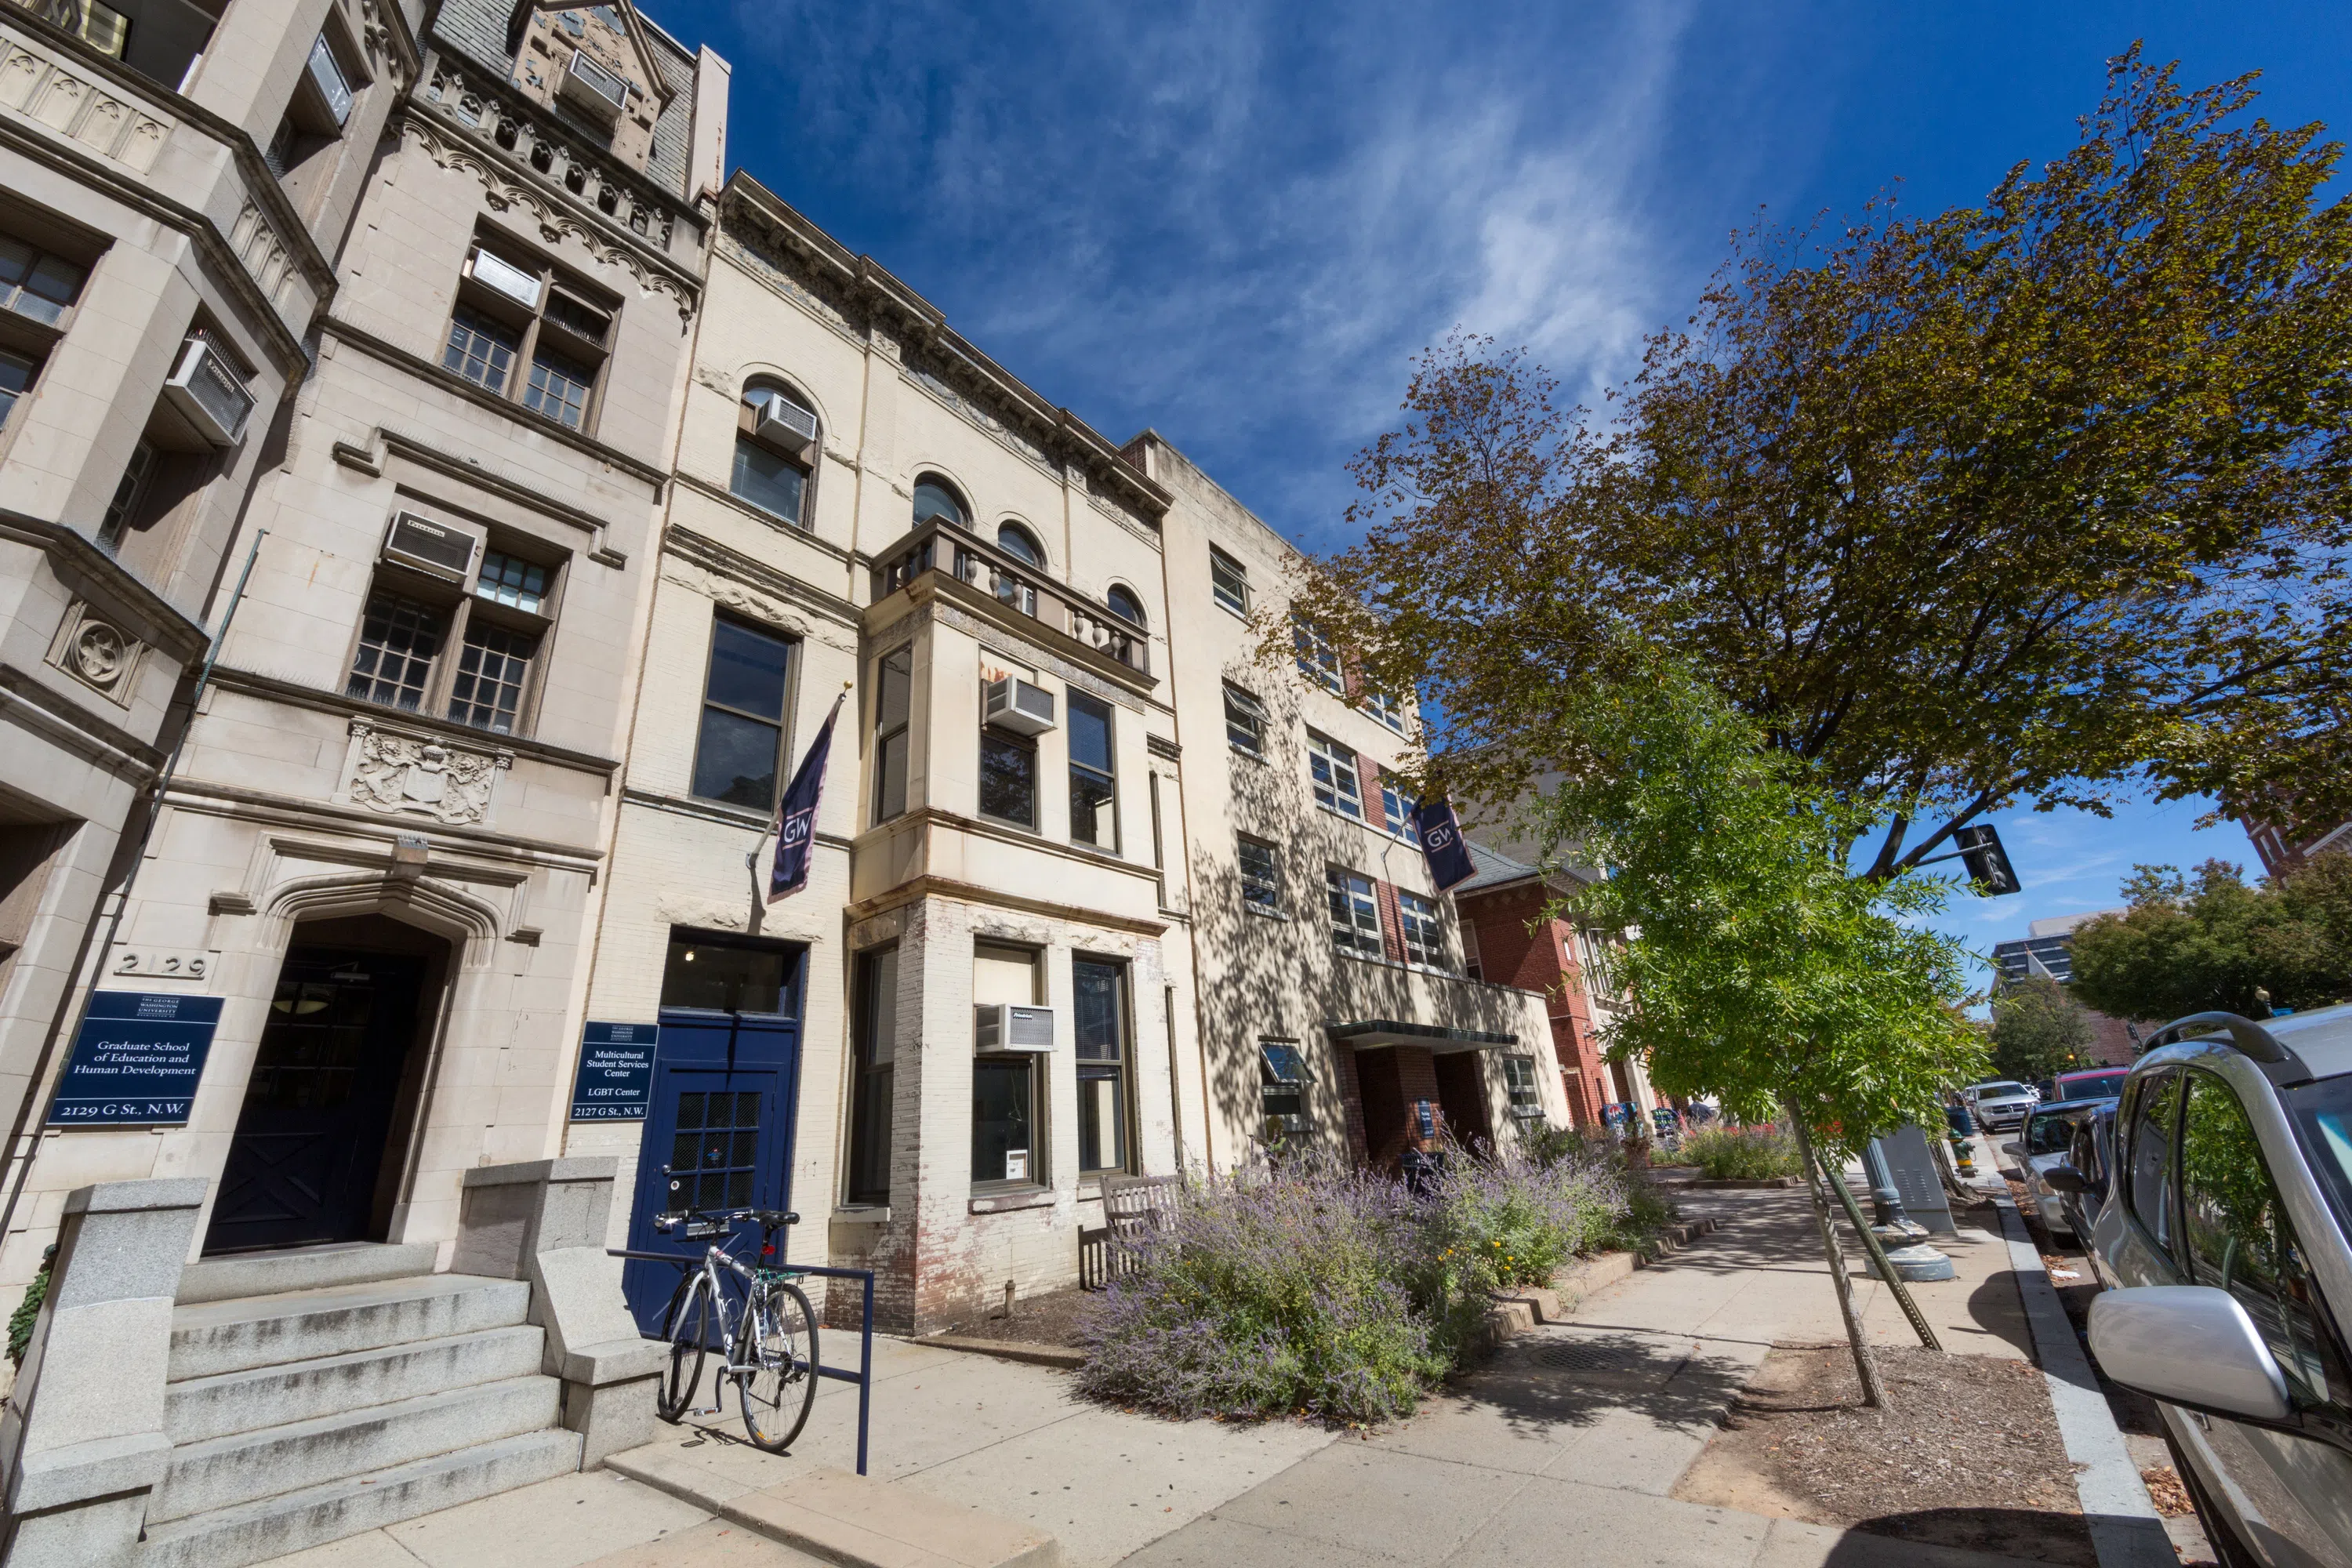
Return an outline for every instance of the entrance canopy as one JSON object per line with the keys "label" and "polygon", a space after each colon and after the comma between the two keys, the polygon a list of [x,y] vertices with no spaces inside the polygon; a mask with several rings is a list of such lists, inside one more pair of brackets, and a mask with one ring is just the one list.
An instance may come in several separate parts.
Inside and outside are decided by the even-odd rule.
{"label": "entrance canopy", "polygon": [[1421,1047],[1437,1055],[1517,1045],[1517,1035],[1381,1020],[1326,1020],[1325,1033],[1336,1043],[1360,1050],[1404,1045]]}

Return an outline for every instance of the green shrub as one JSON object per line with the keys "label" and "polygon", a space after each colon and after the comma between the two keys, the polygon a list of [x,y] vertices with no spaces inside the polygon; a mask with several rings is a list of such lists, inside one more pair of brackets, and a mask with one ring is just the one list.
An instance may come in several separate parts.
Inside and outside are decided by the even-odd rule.
{"label": "green shrub", "polygon": [[1773,1128],[1708,1128],[1683,1137],[1680,1152],[1685,1161],[1699,1167],[1709,1180],[1761,1180],[1800,1174],[1802,1167],[1796,1145],[1788,1134]]}
{"label": "green shrub", "polygon": [[50,1282],[56,1247],[53,1244],[45,1249],[41,1264],[7,1324],[7,1353],[12,1364],[21,1367]]}
{"label": "green shrub", "polygon": [[1589,1149],[1580,1148],[1544,1159],[1530,1152],[1508,1152],[1486,1161],[1455,1157],[1441,1179],[1428,1221],[1435,1235],[1441,1260],[1465,1270],[1465,1286],[1475,1290],[1548,1285],[1556,1270],[1570,1258],[1602,1247],[1629,1209],[1626,1177]]}

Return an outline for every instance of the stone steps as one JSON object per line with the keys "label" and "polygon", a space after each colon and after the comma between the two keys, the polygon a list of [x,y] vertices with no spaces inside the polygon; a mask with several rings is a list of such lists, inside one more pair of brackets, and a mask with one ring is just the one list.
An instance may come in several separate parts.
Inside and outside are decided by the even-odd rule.
{"label": "stone steps", "polygon": [[147,1509],[149,1527],[211,1510],[229,1509],[361,1475],[370,1475],[482,1443],[548,1429],[558,1420],[561,1384],[551,1377],[531,1375],[430,1393],[404,1400],[175,1447]]}
{"label": "stone steps", "polygon": [[166,1385],[164,1432],[179,1446],[402,1401],[441,1391],[540,1373],[544,1349],[544,1331],[535,1326],[515,1325],[175,1381]]}
{"label": "stone steps", "polygon": [[436,1267],[437,1248],[429,1244],[344,1243],[201,1259],[184,1268],[175,1299],[182,1306],[337,1286],[429,1276]]}
{"label": "stone steps", "polygon": [[173,1313],[168,1376],[183,1381],[275,1365],[294,1359],[309,1360],[523,1324],[529,1312],[530,1287],[522,1281],[490,1279],[461,1275],[427,1276],[386,1281],[368,1281],[245,1299],[178,1306]]}
{"label": "stone steps", "polygon": [[260,1500],[150,1526],[141,1551],[140,1568],[238,1568],[565,1474],[580,1468],[581,1435],[559,1428],[509,1436]]}

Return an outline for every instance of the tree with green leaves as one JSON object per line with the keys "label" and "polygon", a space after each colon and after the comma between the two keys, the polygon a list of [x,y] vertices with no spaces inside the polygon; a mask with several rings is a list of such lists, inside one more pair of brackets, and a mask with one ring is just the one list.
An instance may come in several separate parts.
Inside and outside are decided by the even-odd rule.
{"label": "tree with green leaves", "polygon": [[1990,1037],[1993,1071],[2029,1084],[2096,1064],[2091,1054],[2095,1032],[2088,1011],[2070,994],[2066,987],[2046,975],[2034,975],[2001,987],[1991,998]]}
{"label": "tree with green leaves", "polygon": [[2325,198],[2340,154],[2316,125],[2284,129],[2252,115],[2252,78],[2189,91],[2134,50],[2111,63],[2107,92],[2072,148],[2045,164],[2019,163],[1979,204],[1921,216],[1882,199],[1839,230],[1750,230],[1685,325],[1652,338],[1643,369],[1597,419],[1559,405],[1554,382],[1519,353],[1459,336],[1419,363],[1398,425],[1356,458],[1361,544],[1313,566],[1292,596],[1380,690],[1413,691],[1444,712],[1447,743],[1423,784],[1496,803],[1582,764],[1554,721],[1579,676],[1633,673],[1645,647],[1674,649],[1825,786],[1871,810],[1856,872],[1886,879],[1948,850],[1954,828],[2016,802],[2102,811],[2123,792],[2215,793],[2229,809],[2272,813],[2291,781],[2306,813],[2352,816],[2352,205]]}
{"label": "tree with green leaves", "polygon": [[2352,856],[2339,850],[2269,886],[2250,886],[2236,864],[2210,859],[2186,878],[2171,866],[2140,866],[2124,887],[2129,908],[2078,927],[2072,937],[2073,988],[2084,1001],[2115,1016],[2163,1020],[2215,1010],[2261,1017],[2266,1006],[2308,1008],[2352,996]]}
{"label": "tree with green leaves", "polygon": [[[1801,1146],[1817,1145],[1834,1170],[1871,1135],[1913,1120],[1938,1124],[1943,1089],[1978,1075],[1983,1060],[1980,1035],[1958,1012],[1969,988],[1966,951],[1917,923],[1941,907],[1948,885],[1914,872],[1872,880],[1849,875],[1844,847],[1874,823],[1813,764],[1790,755],[1705,680],[1676,661],[1654,660],[1642,679],[1570,682],[1551,721],[1550,742],[1591,761],[1549,795],[1547,828],[1554,841],[1576,843],[1611,874],[1580,896],[1577,915],[1629,933],[1620,966],[1634,1005],[1610,1033],[1612,1053],[1639,1057],[1664,1094],[1716,1097],[1735,1118],[1790,1122]],[[1882,1401],[1821,1186],[1810,1167],[1807,1179],[1868,1404]]]}

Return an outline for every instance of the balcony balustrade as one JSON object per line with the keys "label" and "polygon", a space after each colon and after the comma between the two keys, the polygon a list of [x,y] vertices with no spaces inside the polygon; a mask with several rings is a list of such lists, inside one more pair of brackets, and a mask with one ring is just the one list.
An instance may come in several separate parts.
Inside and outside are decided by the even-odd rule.
{"label": "balcony balustrade", "polygon": [[876,569],[874,590],[877,600],[897,592],[927,573],[940,572],[1139,673],[1149,675],[1148,638],[1129,623],[958,527],[943,521],[932,521],[918,531]]}

